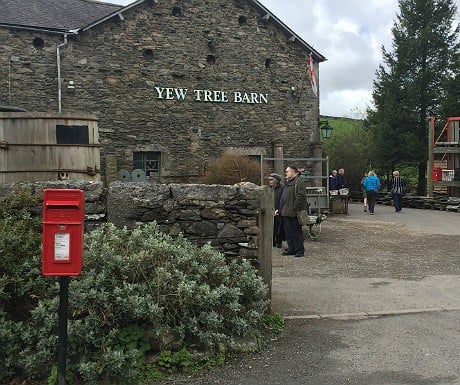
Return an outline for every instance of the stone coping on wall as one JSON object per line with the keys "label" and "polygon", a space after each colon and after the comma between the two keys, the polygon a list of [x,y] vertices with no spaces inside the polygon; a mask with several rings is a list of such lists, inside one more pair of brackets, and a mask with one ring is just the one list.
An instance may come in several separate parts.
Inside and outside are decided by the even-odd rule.
{"label": "stone coping on wall", "polygon": [[228,256],[236,256],[257,259],[258,238],[260,231],[258,220],[260,205],[260,198],[265,188],[251,183],[241,183],[233,185],[173,184],[154,184],[147,182],[112,182],[109,188],[107,202],[107,209],[108,221],[120,226],[132,227],[153,221],[157,222],[161,229],[168,234],[175,235],[181,233],[196,244],[201,245],[209,243]]}

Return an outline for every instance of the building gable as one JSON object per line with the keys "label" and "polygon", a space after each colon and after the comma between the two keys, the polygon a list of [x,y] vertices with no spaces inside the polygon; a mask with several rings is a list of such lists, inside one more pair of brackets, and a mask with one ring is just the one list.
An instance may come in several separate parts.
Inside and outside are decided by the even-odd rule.
{"label": "building gable", "polygon": [[[260,159],[274,156],[275,148],[283,148],[286,158],[311,156],[319,141],[319,101],[312,89],[307,68],[309,54],[319,55],[293,37],[288,29],[281,29],[275,18],[251,0],[191,0],[175,3],[145,0],[136,2],[120,10],[122,16],[88,25],[75,33],[52,33],[48,30],[0,29],[0,76],[8,86],[0,89],[0,104],[22,107],[28,111],[57,112],[70,113],[82,111],[98,116],[102,166],[109,155],[118,168],[132,173],[134,169],[144,169],[155,181],[196,181],[206,173],[212,161],[226,151],[234,151]],[[318,69],[318,59],[314,65]]]}
{"label": "building gable", "polygon": [[[25,2],[19,2],[15,0],[0,0],[2,11],[0,15],[0,26],[33,29],[39,29],[64,33],[76,33],[90,29],[116,16],[123,19],[123,13],[134,7],[138,6],[146,1],[153,5],[157,4],[161,0],[138,0],[124,7],[112,4],[88,0],[29,0]],[[260,14],[260,19],[267,23],[273,23],[284,33],[287,40],[292,43],[297,42],[310,53],[314,56],[315,61],[321,62],[327,59],[294,32],[278,18],[267,8],[257,0],[234,0],[242,5],[246,3],[256,8]]]}

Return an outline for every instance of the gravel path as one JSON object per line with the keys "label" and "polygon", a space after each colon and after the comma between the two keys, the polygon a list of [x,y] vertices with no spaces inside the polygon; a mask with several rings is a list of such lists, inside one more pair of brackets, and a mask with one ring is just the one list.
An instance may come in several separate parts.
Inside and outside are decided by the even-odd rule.
{"label": "gravel path", "polygon": [[[297,258],[282,256],[279,249],[274,249],[273,262],[273,309],[287,316],[285,332],[275,340],[267,341],[261,353],[248,355],[206,374],[165,380],[160,384],[219,385],[244,384],[252,385],[295,384],[460,384],[460,369],[458,363],[460,352],[460,332],[458,320],[460,315],[460,214],[419,210],[404,210],[402,215],[395,214],[391,207],[377,206],[375,216],[364,215],[361,205],[350,205],[350,215],[331,216],[322,224],[322,233],[317,241],[306,241],[306,258]],[[378,316],[356,317],[359,311],[383,310],[392,316]],[[308,318],[308,315],[321,313],[351,314],[351,318],[327,317]]]}

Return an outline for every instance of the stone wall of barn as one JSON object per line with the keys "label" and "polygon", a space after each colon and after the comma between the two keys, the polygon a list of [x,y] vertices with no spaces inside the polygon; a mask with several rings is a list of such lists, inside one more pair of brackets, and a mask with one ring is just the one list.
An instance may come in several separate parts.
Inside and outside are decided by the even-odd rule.
{"label": "stone wall of barn", "polygon": [[133,151],[161,152],[160,182],[194,182],[207,171],[211,162],[226,150],[236,150],[244,154],[273,157],[274,143],[282,143],[285,158],[311,157],[312,145],[319,142],[318,121],[318,99],[313,96],[306,67],[309,52],[297,42],[293,42],[269,19],[247,2],[239,0],[223,1],[189,0],[174,3],[147,1],[123,13],[123,20],[116,17],[77,35],[69,35],[65,46],[61,36],[39,32],[0,28],[0,104],[19,106],[31,111],[56,112],[58,108],[57,47],[60,43],[61,101],[62,112],[77,112],[93,113],[99,116],[102,168],[106,155],[114,155],[117,169],[133,170]]}

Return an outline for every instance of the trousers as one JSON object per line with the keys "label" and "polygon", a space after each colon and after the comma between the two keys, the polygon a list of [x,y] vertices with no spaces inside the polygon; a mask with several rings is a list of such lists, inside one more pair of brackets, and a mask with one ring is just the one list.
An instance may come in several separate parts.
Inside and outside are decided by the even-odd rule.
{"label": "trousers", "polygon": [[392,193],[393,204],[396,212],[400,212],[402,209],[402,194]]}
{"label": "trousers", "polygon": [[298,255],[303,255],[305,251],[304,246],[304,237],[302,227],[299,223],[297,217],[291,217],[283,216],[283,221],[286,239],[288,247],[288,251],[290,251]]}
{"label": "trousers", "polygon": [[378,194],[378,192],[374,191],[367,191],[368,206],[369,210],[370,213],[374,213],[374,210],[376,201]]}
{"label": "trousers", "polygon": [[273,246],[281,245],[282,241],[286,240],[285,239],[283,221],[282,216],[278,215],[274,217],[274,221],[273,240]]}

